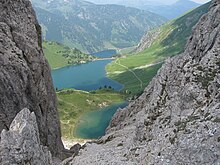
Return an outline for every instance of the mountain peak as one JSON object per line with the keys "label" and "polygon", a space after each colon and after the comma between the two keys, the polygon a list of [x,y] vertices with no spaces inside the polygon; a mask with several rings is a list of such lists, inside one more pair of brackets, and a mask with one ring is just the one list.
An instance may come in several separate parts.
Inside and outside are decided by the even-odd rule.
{"label": "mountain peak", "polygon": [[163,17],[153,13],[135,8],[127,7],[120,5],[98,5],[94,4],[84,1],[72,0],[68,0],[68,5],[62,3],[54,1],[50,5],[46,5],[38,0],[34,0],[34,7],[41,25],[45,28],[44,32],[44,36],[47,40],[51,40],[59,42],[65,44],[70,47],[74,47],[79,49],[84,52],[88,53],[92,53],[110,48],[113,49],[123,48],[133,46],[138,43],[145,31],[158,26],[167,21]]}
{"label": "mountain peak", "polygon": [[189,6],[189,4],[194,5],[200,6],[198,5],[201,5],[193,1],[189,0],[179,0],[177,1],[173,4],[179,5],[184,4],[184,5],[188,4]]}

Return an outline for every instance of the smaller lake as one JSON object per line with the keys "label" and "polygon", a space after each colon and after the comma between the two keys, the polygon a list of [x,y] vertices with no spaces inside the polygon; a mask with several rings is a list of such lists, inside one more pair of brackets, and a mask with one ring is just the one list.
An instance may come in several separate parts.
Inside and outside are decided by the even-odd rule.
{"label": "smaller lake", "polygon": [[109,124],[113,116],[117,110],[117,109],[126,107],[129,104],[126,102],[123,103],[115,104],[102,109],[96,111],[88,112],[81,116],[80,120],[75,130],[75,134],[78,138],[89,139],[95,139],[100,137],[104,135],[105,133],[105,131]]}
{"label": "smaller lake", "polygon": [[116,90],[120,91],[123,87],[123,85],[113,80],[106,77],[106,75],[105,66],[113,60],[98,60],[100,61],[87,62],[89,63],[78,65],[65,67],[55,70],[52,71],[52,75],[54,86],[54,87],[59,89],[72,88],[80,90],[84,90],[88,91],[95,90],[99,89],[100,87],[109,86],[110,86]]}
{"label": "smaller lake", "polygon": [[90,55],[96,56],[100,58],[107,58],[112,57],[112,56],[117,54],[117,51],[112,49],[113,50],[109,49],[111,50],[106,50],[94,53],[93,53]]}

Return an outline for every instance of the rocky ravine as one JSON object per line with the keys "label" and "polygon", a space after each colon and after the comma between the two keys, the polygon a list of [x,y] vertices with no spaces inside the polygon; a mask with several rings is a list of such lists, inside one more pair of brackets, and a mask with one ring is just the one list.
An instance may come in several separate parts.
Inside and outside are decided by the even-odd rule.
{"label": "rocky ravine", "polygon": [[27,108],[34,112],[35,112],[39,130],[41,145],[48,146],[53,156],[62,157],[61,153],[64,148],[61,139],[60,126],[56,103],[56,96],[52,82],[50,68],[43,54],[41,40],[41,29],[38,23],[33,9],[29,0],[1,0],[0,3],[0,132],[4,129],[8,130],[11,122],[15,117],[18,112],[24,108]]}
{"label": "rocky ravine", "polygon": [[78,155],[65,161],[63,164],[75,164],[79,165],[90,164],[99,164],[104,165],[108,164],[123,165],[132,165],[136,164],[140,165],[153,164],[161,165],[180,164],[220,164],[220,0],[213,0],[209,13],[203,16],[193,30],[193,34],[189,40],[184,53],[173,58],[168,59],[156,76],[145,90],[142,96],[132,103],[125,109],[118,111],[114,117],[105,135],[96,143],[87,143]]}
{"label": "rocky ravine", "polygon": [[[63,164],[75,164],[79,165],[90,164],[101,164],[105,165],[112,164],[118,165],[135,164],[141,165],[152,164],[164,165],[177,164],[220,164],[220,42],[220,0],[213,0],[209,13],[201,18],[192,35],[183,54],[167,60],[165,64],[140,97],[123,110],[119,110],[114,117],[104,137],[94,143],[87,143],[76,156],[66,159]],[[29,1],[25,0],[1,0],[0,5],[0,90],[0,129],[4,129],[1,134],[0,151],[0,164],[52,164],[50,150],[53,156],[60,156],[63,148],[60,138],[60,129],[56,107],[55,95],[51,80],[49,67],[42,53],[39,27]],[[26,109],[18,112],[25,107],[29,108],[33,113]],[[72,149],[78,150],[79,145]]]}

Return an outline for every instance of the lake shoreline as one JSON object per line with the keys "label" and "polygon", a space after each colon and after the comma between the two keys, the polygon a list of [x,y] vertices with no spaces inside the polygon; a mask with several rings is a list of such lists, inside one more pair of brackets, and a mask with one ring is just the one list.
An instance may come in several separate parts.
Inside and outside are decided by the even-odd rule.
{"label": "lake shoreline", "polygon": [[113,88],[118,91],[120,91],[124,86],[118,82],[107,77],[106,70],[106,65],[110,63],[113,60],[97,60],[85,64],[79,65],[73,65],[54,70],[52,70],[52,75],[54,86],[57,90],[64,89],[74,88],[75,89],[87,91],[97,90],[98,89],[105,86]]}
{"label": "lake shoreline", "polygon": [[118,59],[114,57],[111,58],[99,58],[95,59],[80,63],[76,64],[71,64],[60,67],[55,68],[51,68],[51,72],[52,71],[60,69],[71,66],[76,66],[81,65],[92,62],[97,61],[113,60]]}
{"label": "lake shoreline", "polygon": [[[119,92],[111,90],[112,89],[104,89],[88,92],[77,90],[71,89],[66,90],[57,92],[58,102],[58,108],[60,116],[61,122],[61,127],[63,138],[68,139],[74,138],[78,139],[82,139],[83,138],[78,138],[76,131],[75,131],[77,126],[81,121],[82,116],[89,112],[101,111],[106,108],[115,104],[119,104],[125,102],[125,96]],[[86,138],[89,139],[93,139],[91,138]]]}
{"label": "lake shoreline", "polygon": [[[71,141],[80,142],[75,139],[96,139],[104,135],[106,129],[112,117],[118,108],[123,108],[127,105],[126,96],[120,92],[125,86],[116,81],[111,79],[107,77],[106,70],[106,65],[116,58],[108,55],[101,57],[101,56],[85,64],[75,65],[71,65],[54,70],[52,70],[52,75],[54,86],[57,90],[58,104],[58,108],[60,116],[61,122],[61,129],[63,137],[68,143],[69,139]],[[87,125],[94,128],[89,129],[85,127],[79,130],[79,125],[83,123],[89,122],[91,123]],[[79,132],[85,129],[88,130],[88,136],[80,136]],[[87,117],[86,121],[82,118],[89,113],[91,113],[91,116]],[[89,135],[92,130],[92,136]],[[92,129],[95,131],[93,133]]]}
{"label": "lake shoreline", "polygon": [[127,100],[122,102],[114,102],[110,105],[106,106],[105,108],[101,108],[83,113],[79,118],[79,121],[76,125],[74,129],[74,135],[76,138],[85,139],[97,139],[104,135],[105,133],[105,131],[111,121],[112,118],[118,109],[122,109],[126,107],[128,104]]}

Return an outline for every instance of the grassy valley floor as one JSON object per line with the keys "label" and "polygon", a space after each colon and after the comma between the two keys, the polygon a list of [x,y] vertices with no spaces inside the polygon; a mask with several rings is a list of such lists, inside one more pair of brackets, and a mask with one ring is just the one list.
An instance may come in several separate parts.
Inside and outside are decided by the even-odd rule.
{"label": "grassy valley floor", "polygon": [[124,85],[124,88],[122,92],[128,97],[138,96],[143,93],[143,91],[145,88],[156,74],[159,69],[161,68],[162,64],[163,63],[156,63],[158,64],[148,66],[144,66],[139,68],[133,69],[127,69],[127,71],[122,72],[118,72],[118,74],[113,74],[109,73],[108,76],[111,78]]}
{"label": "grassy valley floor", "polygon": [[87,112],[97,110],[108,106],[112,104],[124,102],[124,95],[110,89],[103,89],[95,91],[89,92],[82,91],[70,89],[71,90],[66,90],[58,92],[57,91],[58,103],[58,108],[61,121],[61,126],[62,136],[64,140],[72,140],[70,139],[76,140],[74,133],[75,126],[76,126],[80,118],[80,116]]}

